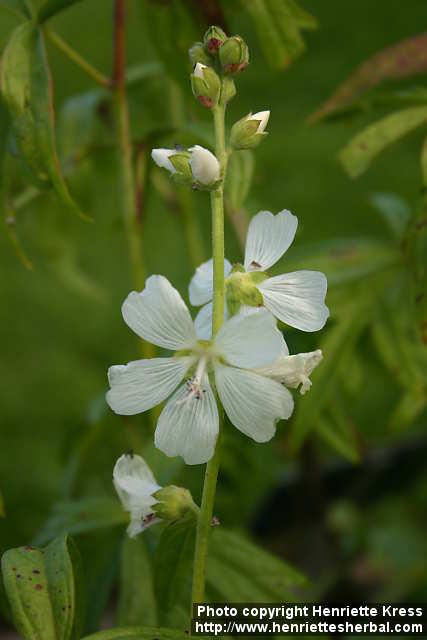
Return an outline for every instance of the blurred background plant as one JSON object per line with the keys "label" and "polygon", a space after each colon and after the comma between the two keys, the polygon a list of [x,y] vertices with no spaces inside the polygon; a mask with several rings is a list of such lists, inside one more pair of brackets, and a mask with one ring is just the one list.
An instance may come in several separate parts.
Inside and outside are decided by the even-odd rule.
{"label": "blurred background plant", "polygon": [[[140,605],[129,615],[132,592],[153,602],[166,585],[141,588],[141,573],[150,574],[145,541],[123,543],[124,517],[111,485],[112,462],[129,447],[145,454],[161,484],[172,481],[191,488],[197,500],[202,470],[166,460],[152,445],[150,418],[122,419],[109,413],[104,401],[107,365],[135,358],[135,341],[123,327],[119,304],[143,273],[163,273],[185,294],[194,267],[209,256],[209,210],[206,194],[175,189],[149,159],[151,147],[200,144],[213,148],[208,114],[190,97],[188,49],[209,24],[219,24],[229,33],[240,33],[251,46],[251,72],[239,77],[239,101],[230,105],[230,124],[248,112],[271,108],[270,136],[257,152],[257,163],[249,150],[233,154],[227,186],[227,257],[239,260],[248,219],[260,209],[293,211],[299,218],[297,241],[276,269],[314,268],[328,275],[331,319],[322,335],[285,331],[292,352],[323,348],[325,359],[314,375],[311,392],[298,401],[295,414],[269,445],[255,445],[228,428],[216,512],[225,526],[255,536],[260,544],[297,568],[275,564],[270,556],[255,555],[252,547],[237,555],[243,544],[241,537],[218,541],[209,576],[211,599],[280,600],[297,592],[298,598],[423,600],[427,592],[425,430],[427,394],[426,299],[426,119],[427,36],[418,32],[426,12],[422,0],[414,0],[404,8],[399,0],[347,1],[345,15],[339,0],[303,1],[304,10],[292,0],[237,2],[134,0],[128,1],[126,86],[132,136],[132,165],[136,180],[134,218],[126,219],[116,147],[117,96],[112,59],[112,8],[102,0],[60,1],[0,0],[2,96],[0,107],[0,187],[6,234],[1,234],[2,314],[0,490],[2,494],[1,550],[31,542],[44,544],[65,531],[74,535],[82,555],[91,606],[86,615],[86,630],[96,630],[106,610],[123,624],[139,624]],[[170,623],[159,610],[144,624]],[[131,257],[135,237],[143,263],[136,266]],[[279,583],[276,591],[269,590],[266,569]],[[27,12],[34,12],[41,27],[28,26]],[[250,571],[244,568],[248,554],[256,557]],[[8,614],[4,598],[2,610],[6,629]],[[186,532],[169,534],[185,541]]]}

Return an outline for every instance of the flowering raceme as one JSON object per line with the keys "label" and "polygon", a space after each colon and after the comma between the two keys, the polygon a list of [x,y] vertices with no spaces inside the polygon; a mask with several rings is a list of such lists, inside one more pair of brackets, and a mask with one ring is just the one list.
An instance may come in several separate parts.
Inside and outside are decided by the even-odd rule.
{"label": "flowering raceme", "polygon": [[110,386],[107,396],[108,405],[118,414],[131,415],[146,411],[169,398],[158,420],[155,435],[155,445],[168,456],[182,456],[187,464],[200,464],[209,460],[213,454],[219,429],[218,409],[212,386],[214,382],[221,403],[232,424],[242,432],[258,442],[266,442],[274,436],[276,421],[290,417],[293,410],[293,398],[289,391],[276,380],[254,371],[275,363],[285,347],[283,337],[277,328],[274,318],[265,311],[256,314],[236,316],[224,323],[214,340],[200,340],[187,307],[176,289],[162,275],[150,276],[142,293],[131,292],[123,303],[122,312],[125,322],[140,337],[156,345],[176,352],[174,356],[140,360],[110,367],[108,374]]}
{"label": "flowering raceme", "polygon": [[[330,312],[324,302],[327,288],[327,280],[322,272],[307,270],[301,270],[270,277],[266,271],[280,259],[292,243],[296,232],[298,221],[296,217],[288,211],[282,211],[276,215],[263,210],[253,217],[249,226],[246,243],[244,265],[231,265],[226,259],[224,263],[224,272],[226,279],[226,318],[239,312],[250,313],[265,308],[284,323],[301,330],[310,332],[320,330],[324,325]],[[203,306],[195,321],[198,337],[207,340],[211,334],[213,278],[212,273],[212,259],[199,266],[190,282],[189,295],[191,304],[195,306]]]}

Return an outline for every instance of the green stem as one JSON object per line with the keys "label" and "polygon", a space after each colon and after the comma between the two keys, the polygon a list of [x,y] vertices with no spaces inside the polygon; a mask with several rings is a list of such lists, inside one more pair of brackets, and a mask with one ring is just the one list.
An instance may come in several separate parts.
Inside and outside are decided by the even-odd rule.
{"label": "green stem", "polygon": [[104,75],[86,60],[76,51],[62,38],[56,33],[49,28],[45,28],[45,33],[54,46],[78,66],[97,83],[107,88],[111,87],[111,82],[109,78]]}
{"label": "green stem", "polygon": [[[220,459],[220,436],[217,443],[214,455],[207,465],[205,475],[201,507],[197,525],[196,542],[193,573],[192,603],[204,601],[205,593],[206,566],[209,536],[213,512]],[[224,265],[224,202],[222,182],[218,188],[211,192],[213,276],[213,310],[212,333],[215,337],[223,322],[225,298]],[[215,133],[215,151],[221,167],[221,177],[224,182],[227,160],[227,156],[225,148],[225,108],[222,104],[213,109]]]}

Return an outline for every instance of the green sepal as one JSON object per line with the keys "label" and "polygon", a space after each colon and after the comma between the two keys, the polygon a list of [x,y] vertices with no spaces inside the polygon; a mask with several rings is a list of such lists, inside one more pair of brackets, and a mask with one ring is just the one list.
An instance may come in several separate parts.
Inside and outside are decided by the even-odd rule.
{"label": "green sepal", "polygon": [[158,502],[153,505],[153,510],[156,515],[163,520],[172,521],[176,521],[182,518],[189,512],[195,513],[198,509],[197,505],[194,502],[190,492],[186,488],[170,485],[159,489],[153,496]]}
{"label": "green sepal", "polygon": [[249,62],[249,50],[244,40],[239,36],[234,36],[227,39],[219,49],[219,59],[224,73],[231,74],[239,73],[245,69]]}
{"label": "green sepal", "polygon": [[210,26],[204,35],[203,39],[206,50],[209,54],[213,56],[217,55],[218,51],[224,42],[227,38],[226,33],[220,27],[216,26]]}
{"label": "green sepal", "polygon": [[263,306],[263,297],[256,284],[265,280],[268,276],[260,272],[240,272],[236,271],[226,279],[226,299],[228,308],[233,311],[238,310],[242,304],[249,306],[256,307]]}

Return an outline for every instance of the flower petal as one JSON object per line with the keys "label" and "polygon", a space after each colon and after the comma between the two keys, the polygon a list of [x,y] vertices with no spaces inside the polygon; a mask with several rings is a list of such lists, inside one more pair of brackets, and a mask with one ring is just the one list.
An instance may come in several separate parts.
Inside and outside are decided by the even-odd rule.
{"label": "flower petal", "polygon": [[290,418],[293,410],[293,398],[289,391],[278,382],[261,376],[254,372],[216,364],[215,369],[215,381],[219,396],[230,421],[242,432],[258,442],[266,442],[274,436],[276,429],[275,425],[278,420]]}
{"label": "flower petal", "polygon": [[116,365],[109,368],[108,373],[109,382],[111,387],[106,396],[107,403],[115,413],[122,415],[133,415],[150,409],[158,404],[168,397],[181,382],[186,372],[194,361],[194,357],[187,357],[159,358],[133,361],[125,365]]}
{"label": "flower petal", "polygon": [[161,148],[156,149],[152,149],[151,156],[153,160],[159,167],[164,168],[171,172],[172,174],[176,173],[176,170],[169,158],[177,152],[173,149]]}
{"label": "flower petal", "polygon": [[[212,314],[213,306],[212,302],[210,302],[203,306],[197,315],[194,322],[197,336],[198,339],[203,340],[210,340],[212,336]],[[227,305],[225,305],[224,310],[224,321],[226,321],[228,317],[228,312]]]}
{"label": "flower petal", "polygon": [[213,392],[209,383],[208,377],[205,373],[201,382],[201,391],[199,395],[193,395],[187,384],[181,386],[170,399],[160,415],[155,434],[155,445],[168,456],[182,456],[186,464],[192,465],[206,463],[213,455],[219,428],[219,421],[217,405]]}
{"label": "flower petal", "polygon": [[264,271],[276,263],[287,250],[293,241],[296,231],[298,223],[298,218],[288,211],[284,210],[275,215],[268,211],[262,211],[253,217],[249,226],[246,242],[245,259],[244,264],[246,271]]}
{"label": "flower petal", "polygon": [[283,356],[270,366],[257,369],[256,372],[260,374],[271,378],[291,388],[296,388],[301,384],[300,391],[303,396],[310,388],[312,383],[309,377],[312,372],[321,361],[323,357],[322,351],[319,349],[312,352]]}
{"label": "flower petal", "polygon": [[211,185],[220,179],[220,166],[217,158],[211,151],[199,145],[189,148],[190,156],[190,165],[193,176],[196,181],[204,185]]}
{"label": "flower petal", "polygon": [[[196,270],[194,275],[191,280],[189,287],[189,297],[191,305],[196,306],[204,305],[205,304],[212,300],[213,292],[213,260],[210,259],[199,266]],[[232,267],[229,261],[225,259],[224,262],[224,277],[226,278],[229,274],[232,268]]]}
{"label": "flower petal", "polygon": [[265,366],[274,362],[279,356],[282,350],[283,338],[281,333],[277,328],[276,319],[264,309],[260,312],[247,315],[239,314],[224,323],[215,339],[215,351],[224,358],[231,365],[244,368],[253,368]]}
{"label": "flower petal", "polygon": [[192,347],[196,340],[196,335],[193,323],[188,309],[179,293],[164,276],[152,275],[146,281],[145,289],[141,292],[131,292],[122,305],[122,312],[124,320],[135,333],[149,342],[168,349],[177,350]]}
{"label": "flower petal", "polygon": [[151,495],[161,488],[157,483],[151,470],[145,461],[141,456],[130,454],[125,454],[118,459],[113,470],[113,483],[125,510],[132,512],[142,512],[147,513],[151,512],[150,507],[158,501]]}
{"label": "flower petal", "polygon": [[329,311],[324,302],[327,289],[327,282],[326,277],[323,273],[315,271],[301,270],[273,277],[268,279],[257,285],[263,296],[265,306],[279,319],[283,322],[298,329],[310,332],[320,330],[324,325],[329,315]]}

